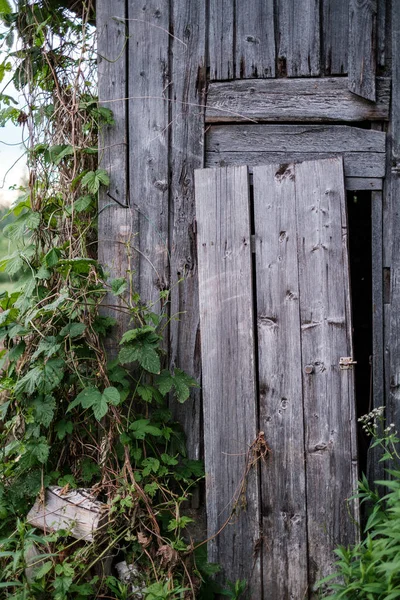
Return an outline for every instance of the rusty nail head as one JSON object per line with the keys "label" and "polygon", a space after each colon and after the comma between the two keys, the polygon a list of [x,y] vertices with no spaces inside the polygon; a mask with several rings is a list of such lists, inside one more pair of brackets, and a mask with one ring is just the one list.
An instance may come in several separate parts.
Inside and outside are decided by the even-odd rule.
{"label": "rusty nail head", "polygon": [[313,365],[307,365],[306,364],[305,369],[306,374],[310,374],[313,373],[314,369]]}

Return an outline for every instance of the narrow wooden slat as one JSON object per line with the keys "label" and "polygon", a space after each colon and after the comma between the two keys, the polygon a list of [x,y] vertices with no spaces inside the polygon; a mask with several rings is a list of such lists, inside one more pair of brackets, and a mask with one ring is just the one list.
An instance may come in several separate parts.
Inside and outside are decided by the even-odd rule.
{"label": "narrow wooden slat", "polygon": [[[102,130],[100,134],[100,142],[99,155],[100,167],[106,170],[110,177],[109,193],[123,204],[127,203],[127,179],[128,163],[126,97],[126,26],[123,20],[125,16],[125,0],[116,0],[112,3],[100,2],[97,8],[98,38],[98,70],[99,98],[100,104],[112,110],[115,124]],[[129,235],[130,212],[120,207],[102,190],[99,195],[98,235],[99,239],[98,253],[100,261],[113,278],[126,276],[126,272],[129,267],[125,247]],[[105,297],[103,313],[116,318],[117,322],[106,342],[106,348],[111,357],[116,355],[122,334],[127,329],[128,317],[117,310],[121,302],[110,294]]]}
{"label": "narrow wooden slat", "polygon": [[211,123],[216,122],[283,121],[310,121],[314,122],[338,121],[389,120],[390,78],[377,78],[377,94],[376,103],[372,103],[349,92],[347,78],[321,78],[319,79],[292,79],[238,81],[215,83],[210,84],[207,97],[206,122]]}
{"label": "narrow wooden slat", "polygon": [[[399,235],[394,235],[392,242],[392,255],[390,275],[391,283],[390,326],[390,369],[389,373],[390,385],[390,392],[387,401],[387,423],[395,423],[397,431],[400,431],[400,239]],[[400,225],[400,174],[396,172],[392,174],[392,204],[393,232],[398,232]]]}
{"label": "narrow wooden slat", "polygon": [[390,20],[389,4],[388,4],[387,0],[378,0],[377,13],[377,65],[384,67],[386,66],[386,62],[388,49],[388,30],[387,32],[388,16]]}
{"label": "narrow wooden slat", "polygon": [[342,160],[336,158],[295,165],[298,243],[301,335],[305,437],[309,570],[310,587],[321,577],[333,571],[334,556],[333,549],[339,544],[346,545],[356,540],[356,526],[349,515],[355,507],[348,506],[347,500],[357,488],[357,455],[355,429],[355,411],[353,369],[339,370],[340,356],[352,356],[350,298],[346,232],[347,225]]}
{"label": "narrow wooden slat", "polygon": [[400,3],[395,1],[392,4],[391,24],[392,28],[392,97],[391,112],[392,134],[393,143],[392,150],[393,156],[396,162],[400,162]]}
{"label": "narrow wooden slat", "polygon": [[288,0],[277,3],[277,39],[278,43],[277,70],[278,76],[299,77],[306,76],[316,76],[320,74],[320,19],[319,0],[305,0],[300,3],[296,0]]}
{"label": "narrow wooden slat", "polygon": [[376,87],[375,83],[376,71],[376,32],[377,0],[350,0],[349,11],[349,62],[348,69],[349,77],[348,81],[350,91],[362,97],[375,102],[376,98]]}
{"label": "narrow wooden slat", "polygon": [[[200,381],[200,358],[197,256],[195,238],[194,169],[203,167],[203,149],[204,121],[203,110],[196,105],[204,105],[205,80],[198,79],[200,73],[205,73],[205,4],[194,0],[174,0],[172,17],[175,37],[172,41],[172,99],[171,107],[170,184],[170,213],[171,315],[178,315],[170,322],[170,365],[177,366]],[[189,456],[196,459],[201,458],[201,389],[196,389],[184,405],[174,403],[171,409],[185,430]]]}
{"label": "narrow wooden slat", "polygon": [[253,180],[254,192],[254,210],[256,233],[256,277],[259,366],[260,426],[271,449],[271,457],[261,466],[263,531],[265,538],[263,560],[264,598],[304,598],[308,587],[307,572],[307,530],[305,480],[303,408],[301,401],[302,391],[302,377],[299,362],[301,354],[295,193],[295,176],[294,165],[287,166],[272,165],[254,168]]}
{"label": "narrow wooden slat", "polygon": [[349,26],[348,14],[349,6],[349,0],[322,0],[322,25],[323,65],[325,75],[342,75],[347,73],[348,64]]}
{"label": "narrow wooden slat", "polygon": [[209,5],[209,46],[210,80],[219,80],[234,79],[235,73],[235,0],[210,0]]}
{"label": "narrow wooden slat", "polygon": [[246,469],[248,450],[258,434],[256,409],[255,354],[254,346],[250,230],[249,186],[246,166],[219,170],[199,170],[195,171],[196,211],[198,230],[199,288],[200,296],[201,345],[203,376],[202,382],[204,406],[204,435],[208,529],[209,537],[214,536],[232,515],[233,521],[209,541],[209,560],[222,565],[225,576],[233,581],[245,577],[250,585],[252,598],[261,598],[260,560],[256,550],[260,538],[258,470],[252,468],[245,488],[241,487]]}
{"label": "narrow wooden slat", "polygon": [[[210,167],[246,164],[253,167],[257,165],[307,161],[335,156],[335,152],[329,152],[325,153],[319,152],[260,152],[255,151],[251,152],[206,152],[206,166]],[[347,152],[343,154],[345,173],[346,177],[353,177],[362,178],[369,175],[375,178],[383,177],[385,173],[385,155],[382,153],[367,153]],[[336,153],[336,155],[342,155],[342,153]]]}
{"label": "narrow wooden slat", "polygon": [[[384,332],[383,277],[383,251],[382,192],[372,192],[371,197],[372,235],[372,301],[373,305],[372,320],[372,339],[373,345],[372,368],[373,385],[372,389],[373,399],[373,408],[383,406],[385,402],[384,359]],[[377,480],[384,478],[384,466],[380,461],[383,451],[379,448],[370,448],[368,454],[368,477],[371,483]]]}
{"label": "narrow wooden slat", "polygon": [[215,125],[209,128],[207,136],[207,152],[222,152],[226,151],[245,152],[256,149],[262,152],[286,152],[290,153],[303,152],[334,152],[381,153],[384,159],[386,136],[384,132],[342,125],[307,125],[233,124],[231,125]]}
{"label": "narrow wooden slat", "polygon": [[383,186],[383,180],[380,178],[365,178],[349,177],[345,177],[345,187],[347,191],[376,190],[382,190]]}
{"label": "narrow wooden slat", "polygon": [[275,77],[275,43],[274,20],[274,0],[248,0],[244,2],[237,2],[235,19],[236,23],[236,78],[258,78]]}
{"label": "narrow wooden slat", "polygon": [[168,4],[162,0],[129,0],[128,5],[129,27],[129,112],[128,117],[130,150],[129,155],[130,202],[132,209],[132,240],[133,256],[132,267],[135,274],[136,289],[144,302],[156,302],[161,290],[169,286],[165,278],[168,271],[168,237],[169,233],[168,192],[168,137],[169,133],[168,103],[162,96],[168,95],[169,27],[169,11]]}

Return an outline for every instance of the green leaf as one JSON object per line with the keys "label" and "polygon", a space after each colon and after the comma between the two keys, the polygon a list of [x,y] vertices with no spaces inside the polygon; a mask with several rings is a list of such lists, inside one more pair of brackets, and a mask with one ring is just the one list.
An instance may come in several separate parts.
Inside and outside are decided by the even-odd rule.
{"label": "green leaf", "polygon": [[60,332],[60,336],[64,337],[69,336],[70,338],[74,338],[81,337],[85,331],[87,326],[83,323],[77,322],[72,322],[74,323],[70,323],[63,328]]}
{"label": "green leaf", "polygon": [[106,171],[102,169],[99,169],[95,171],[90,171],[84,175],[81,181],[82,186],[88,189],[89,193],[93,194],[97,193],[101,185],[105,185],[105,186],[109,185],[109,177]]}
{"label": "green leaf", "polygon": [[101,395],[98,401],[94,404],[92,406],[93,413],[96,419],[99,421],[107,414],[108,410],[108,405],[104,395]]}
{"label": "green leaf", "polygon": [[63,419],[55,424],[55,430],[57,434],[57,436],[59,440],[63,440],[66,436],[67,434],[71,434],[73,431],[73,423],[70,421],[66,421]]}
{"label": "green leaf", "polygon": [[151,471],[155,473],[157,473],[160,467],[160,463],[159,460],[153,457],[148,457],[142,461],[142,464],[144,468],[143,471],[143,475],[146,476],[150,475]]}
{"label": "green leaf", "polygon": [[132,432],[133,436],[137,439],[141,440],[145,439],[146,435],[149,434],[158,437],[162,435],[161,430],[157,427],[150,425],[150,420],[146,419],[141,419],[135,421],[131,424],[129,428]]}
{"label": "green leaf", "polygon": [[43,577],[53,568],[53,564],[52,561],[47,561],[42,565],[38,568],[34,570],[34,579],[39,579]]}
{"label": "green leaf", "polygon": [[38,398],[33,401],[33,405],[35,413],[35,421],[44,426],[45,427],[49,427],[53,419],[56,406],[56,402],[53,396],[47,396],[43,399]]}
{"label": "green leaf", "polygon": [[118,296],[125,292],[127,288],[127,281],[123,278],[116,278],[118,279],[114,279],[111,283],[111,287],[112,291],[115,296]]}
{"label": "green leaf", "polygon": [[33,393],[42,380],[43,372],[41,367],[37,366],[27,372],[17,383],[15,387],[15,391],[16,395],[23,393],[30,395]]}
{"label": "green leaf", "polygon": [[178,401],[181,403],[185,402],[189,398],[190,392],[190,387],[199,387],[196,381],[181,370],[176,368],[173,373],[167,370],[163,370],[159,377],[157,379],[157,386],[161,394],[165,395],[174,389],[175,395]]}
{"label": "green leaf", "polygon": [[78,401],[84,409],[92,407],[96,403],[100,403],[102,396],[98,389],[90,386],[81,391],[76,398],[75,401]]}
{"label": "green leaf", "polygon": [[93,197],[89,195],[85,195],[77,199],[74,203],[74,211],[78,213],[84,212],[85,211],[91,207],[93,203]]}
{"label": "green leaf", "polygon": [[7,15],[12,13],[12,9],[10,3],[7,1],[9,0],[0,0],[0,14],[3,15]]}
{"label": "green leaf", "polygon": [[36,350],[32,355],[31,361],[36,360],[39,356],[43,354],[45,358],[49,358],[58,352],[61,347],[61,344],[57,342],[56,337],[52,336],[49,336],[41,339],[38,346]]}
{"label": "green leaf", "polygon": [[123,335],[121,339],[120,344],[121,345],[134,341],[141,337],[146,336],[150,333],[154,333],[155,331],[154,327],[147,325],[146,326],[126,331]]}
{"label": "green leaf", "polygon": [[53,248],[45,255],[44,260],[46,265],[50,268],[54,266],[58,263],[59,258],[61,254],[59,250],[55,248]]}
{"label": "green leaf", "polygon": [[46,394],[50,392],[59,385],[64,375],[65,361],[61,359],[54,358],[49,360],[45,363],[42,376],[43,386],[43,390]]}
{"label": "green leaf", "polygon": [[105,388],[103,392],[103,397],[106,401],[106,402],[115,406],[119,404],[121,399],[119,391],[114,387],[110,386],[112,387]]}
{"label": "green leaf", "polygon": [[153,398],[153,390],[152,386],[148,385],[144,385],[140,384],[137,388],[137,392],[140,397],[146,402],[150,402]]}
{"label": "green leaf", "polygon": [[50,448],[45,438],[42,437],[37,440],[35,440],[35,444],[29,448],[33,456],[36,457],[39,462],[43,464],[47,462],[49,456]]}

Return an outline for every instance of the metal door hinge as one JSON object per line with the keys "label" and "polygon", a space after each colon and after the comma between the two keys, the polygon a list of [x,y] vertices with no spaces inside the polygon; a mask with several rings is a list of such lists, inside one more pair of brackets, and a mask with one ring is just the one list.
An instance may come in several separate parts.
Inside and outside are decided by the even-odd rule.
{"label": "metal door hinge", "polygon": [[339,364],[339,368],[343,370],[346,370],[354,368],[353,367],[353,365],[357,364],[357,361],[354,361],[352,357],[340,357]]}

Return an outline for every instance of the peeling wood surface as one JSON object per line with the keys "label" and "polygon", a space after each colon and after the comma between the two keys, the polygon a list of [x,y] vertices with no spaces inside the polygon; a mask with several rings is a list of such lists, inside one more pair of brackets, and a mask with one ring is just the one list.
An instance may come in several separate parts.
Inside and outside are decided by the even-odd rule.
{"label": "peeling wood surface", "polygon": [[376,104],[351,93],[348,88],[348,78],[339,77],[337,78],[305,79],[250,80],[211,83],[208,90],[206,116],[206,123],[223,122],[251,122],[251,120],[263,122],[272,121],[338,121],[389,120],[390,78],[377,78],[377,93]]}
{"label": "peeling wood surface", "polygon": [[[389,396],[387,400],[387,413],[386,417],[388,423],[394,423],[397,431],[400,431],[400,235],[394,235],[393,241],[391,267],[390,271],[391,289],[390,322],[390,359],[389,382]],[[400,232],[400,174],[395,171],[392,175],[392,204],[393,232]]]}
{"label": "peeling wood surface", "polygon": [[376,71],[376,40],[377,0],[350,0],[349,11],[349,63],[348,67],[349,77],[348,81],[349,85],[349,90],[355,94],[374,102],[376,99],[376,87],[375,83]]}
{"label": "peeling wood surface", "polygon": [[277,165],[254,167],[253,181],[254,191],[254,218],[256,225],[255,258],[257,301],[257,311],[260,429],[264,431],[271,453],[267,461],[261,465],[261,484],[263,527],[265,538],[263,557],[264,598],[302,598],[307,596],[308,581],[306,483],[305,474],[303,408],[301,400],[302,376],[299,361],[301,354],[299,307],[300,300],[298,276],[297,251],[295,169],[294,165],[288,165],[286,169]]}
{"label": "peeling wood surface", "polygon": [[73,490],[62,494],[62,488],[56,487],[51,487],[46,489],[44,503],[39,497],[27,516],[28,523],[45,531],[65,529],[73,537],[87,541],[93,541],[97,532],[101,527],[104,515],[107,509],[106,505],[93,499],[88,493],[83,490]]}
{"label": "peeling wood surface", "polygon": [[[250,584],[251,598],[261,598],[260,558],[256,550],[259,545],[260,531],[260,504],[257,468],[251,468],[246,486],[242,488],[243,479],[247,466],[249,448],[258,435],[252,292],[252,263],[250,239],[250,210],[249,187],[247,168],[242,166],[216,170],[196,170],[195,175],[198,234],[200,311],[202,333],[202,348],[206,486],[209,561],[222,564],[224,576],[233,581],[245,577]],[[215,537],[231,516],[233,520]]]}
{"label": "peeling wood surface", "polygon": [[391,21],[392,25],[392,53],[393,57],[392,68],[392,98],[391,113],[392,135],[393,144],[392,147],[393,158],[396,163],[400,163],[400,2],[393,0],[392,5],[392,17]]}

